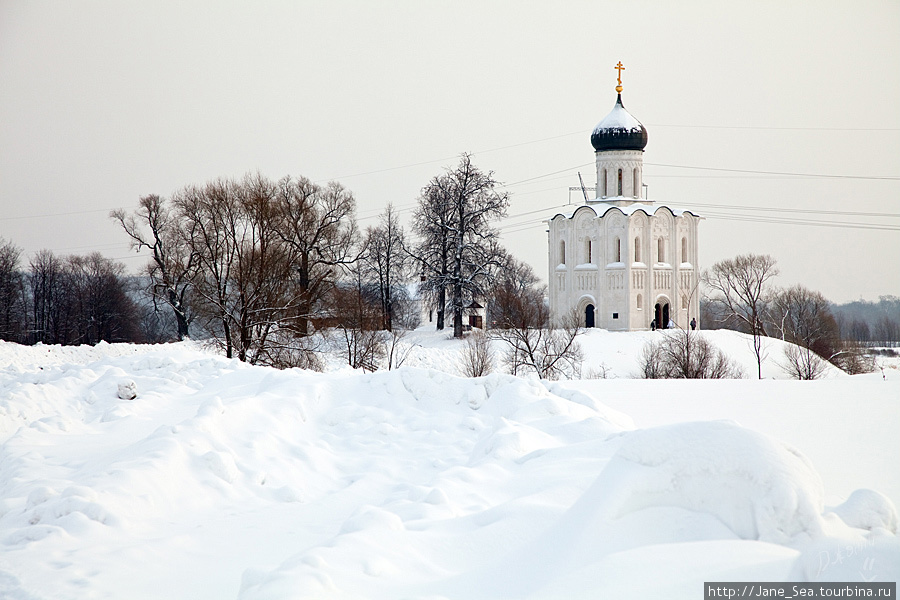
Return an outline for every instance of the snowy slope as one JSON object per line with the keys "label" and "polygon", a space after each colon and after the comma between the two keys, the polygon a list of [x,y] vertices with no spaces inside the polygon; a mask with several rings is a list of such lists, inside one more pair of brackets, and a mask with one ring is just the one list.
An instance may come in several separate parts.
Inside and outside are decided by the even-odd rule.
{"label": "snowy slope", "polygon": [[[589,329],[577,338],[586,355],[582,373],[586,378],[595,377],[604,372],[611,378],[636,378],[640,372],[639,364],[643,347],[649,343],[658,340],[668,332],[611,332],[600,329]],[[400,343],[402,347],[414,346],[405,364],[461,373],[459,364],[461,344],[451,338],[452,333],[439,333],[423,328],[406,335]],[[751,336],[730,330],[712,330],[695,332],[721,350],[743,370],[745,377],[756,378],[757,366]],[[790,379],[781,365],[785,363],[784,350],[789,344],[773,338],[764,338],[762,352],[763,356],[762,377],[768,379]],[[847,376],[829,363],[822,378],[839,378]],[[495,341],[493,345],[498,356],[502,354],[504,346],[503,342]],[[340,366],[335,362],[331,362],[334,368]]]}
{"label": "snowy slope", "polygon": [[[254,600],[280,598],[606,598],[640,590],[650,597],[697,598],[703,580],[858,579],[897,580],[900,559],[896,515],[900,380],[852,377],[810,383],[781,381],[684,382],[609,380],[550,383],[496,374],[472,381],[452,375],[460,345],[441,334],[418,332],[408,364],[429,365],[370,374],[339,370],[323,374],[252,367],[203,352],[195,343],[160,346],[105,345],[94,348],[23,347],[0,343],[0,598],[161,598]],[[627,373],[633,338],[595,331],[585,342],[589,357]],[[119,384],[133,382],[139,394],[133,401],[118,398]],[[839,563],[836,548],[857,548]]]}

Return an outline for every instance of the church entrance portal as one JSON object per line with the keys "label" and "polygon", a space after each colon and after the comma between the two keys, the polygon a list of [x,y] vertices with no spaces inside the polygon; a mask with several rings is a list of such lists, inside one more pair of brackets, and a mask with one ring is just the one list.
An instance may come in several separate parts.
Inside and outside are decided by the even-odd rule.
{"label": "church entrance portal", "polygon": [[585,328],[591,328],[595,327],[595,322],[594,307],[592,304],[588,304],[585,309]]}
{"label": "church entrance portal", "polygon": [[668,301],[664,303],[657,303],[655,306],[655,313],[656,327],[659,329],[667,329],[670,318]]}

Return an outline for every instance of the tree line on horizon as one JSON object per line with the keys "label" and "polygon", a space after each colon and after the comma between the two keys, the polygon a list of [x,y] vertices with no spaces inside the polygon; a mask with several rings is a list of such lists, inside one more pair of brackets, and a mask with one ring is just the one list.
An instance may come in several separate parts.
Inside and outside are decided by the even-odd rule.
{"label": "tree line on horizon", "polygon": [[[338,183],[318,185],[305,178],[284,177],[275,181],[258,174],[183,187],[167,198],[151,195],[140,198],[137,210],[111,212],[137,251],[146,250],[152,255],[141,276],[145,293],[139,303],[122,266],[100,255],[59,257],[45,250],[34,258],[26,272],[20,269],[21,250],[5,242],[0,275],[0,338],[23,343],[95,343],[99,341],[160,341],[159,328],[171,323],[173,339],[208,337],[218,342],[226,356],[258,364],[316,366],[312,333],[326,329],[342,329],[348,354],[362,353],[357,366],[367,366],[365,339],[385,337],[364,332],[392,332],[416,327],[420,313],[414,295],[432,308],[437,328],[452,327],[454,337],[462,338],[468,312],[475,303],[492,303],[496,320],[502,321],[502,298],[492,298],[493,290],[504,285],[537,286],[538,280],[530,267],[510,256],[500,244],[494,222],[506,214],[508,198],[490,172],[482,172],[465,153],[456,167],[432,178],[419,195],[411,226],[415,239],[409,239],[390,204],[374,227],[358,228],[354,195]],[[67,303],[78,299],[79,307],[93,303],[93,312],[82,315]],[[82,281],[83,293],[72,293]]]}
{"label": "tree line on horizon", "polygon": [[[765,338],[777,338],[791,343],[781,364],[790,375],[798,379],[815,379],[823,373],[826,361],[851,374],[874,370],[873,357],[862,350],[863,343],[873,341],[892,346],[900,341],[900,298],[893,296],[882,297],[874,311],[870,302],[838,306],[832,304],[819,292],[811,290],[800,284],[784,288],[775,287],[771,281],[778,273],[776,261],[771,256],[748,254],[717,262],[704,272],[702,279],[709,291],[701,307],[701,320],[707,328],[726,327],[751,334],[757,363],[758,377],[762,378],[762,364],[768,357]],[[871,329],[858,308],[868,306],[868,317],[878,316]]]}
{"label": "tree line on horizon", "polygon": [[[226,356],[257,364],[320,368],[321,341],[315,332],[334,331],[349,365],[374,370],[391,355],[402,332],[418,326],[423,303],[438,329],[452,327],[454,337],[463,338],[468,311],[477,304],[489,308],[486,324],[510,348],[505,361],[513,374],[523,367],[553,378],[577,368],[579,319],[571,314],[551,332],[545,288],[529,265],[514,258],[501,246],[494,222],[505,216],[509,198],[490,172],[482,172],[465,153],[457,166],[433,177],[422,189],[413,212],[408,236],[391,204],[365,231],[358,228],[354,195],[336,181],[320,186],[305,178],[287,176],[275,181],[258,174],[186,186],[168,197],[142,196],[135,212],[115,211],[110,215],[123,229],[135,250],[147,250],[151,257],[140,277],[127,277],[123,265],[98,254],[58,256],[45,249],[34,256],[25,271],[21,267],[21,249],[0,239],[0,339],[22,343],[72,344],[106,342],[154,342],[193,337],[214,339]],[[704,328],[728,327],[752,334],[760,375],[766,337],[781,337],[807,352],[790,359],[799,378],[812,374],[817,359],[829,361],[850,372],[861,368],[846,342],[900,342],[900,299],[886,296],[878,303],[856,303],[835,307],[820,294],[799,286],[779,290],[770,284],[778,269],[772,256],[746,255],[719,262],[705,271],[703,280],[709,292],[701,303],[700,321]]]}

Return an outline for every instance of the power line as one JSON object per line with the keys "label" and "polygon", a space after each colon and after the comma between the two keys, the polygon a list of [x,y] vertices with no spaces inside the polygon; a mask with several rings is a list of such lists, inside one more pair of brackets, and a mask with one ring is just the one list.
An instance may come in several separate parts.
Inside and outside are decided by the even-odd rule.
{"label": "power line", "polygon": [[887,132],[900,131],[900,128],[848,128],[826,127],[786,127],[764,126],[733,126],[711,125],[683,125],[661,124],[648,124],[648,127],[692,128],[707,129],[751,130],[793,131],[826,131],[869,132],[878,131]]}
{"label": "power line", "polygon": [[571,171],[575,169],[582,168],[595,164],[592,162],[588,163],[574,166],[564,169],[541,175],[518,181],[513,183],[505,184],[498,187],[509,187],[531,181]]}
{"label": "power line", "polygon": [[[391,167],[348,175],[319,180],[317,182],[345,179],[361,176],[375,174],[441,162],[457,159],[459,155],[455,156]],[[572,136],[578,134],[583,134],[583,132],[579,131],[542,138],[488,149],[471,152],[470,155],[475,156],[488,153],[542,142]]]}
{"label": "power line", "polygon": [[57,213],[30,215],[7,217],[0,217],[0,221],[11,220],[18,220],[29,219],[46,218],[64,216],[70,216],[84,214],[104,212],[108,213],[118,208],[109,208],[107,209],[94,209],[78,211],[73,211]]}
{"label": "power line", "polygon": [[644,163],[645,165],[672,168],[703,170],[722,172],[729,172],[770,175],[781,175],[801,177],[816,178],[858,179],[865,180],[883,180],[900,181],[900,176],[861,176],[847,175],[825,174],[815,174],[787,172],[735,169],[708,167],[702,167],[682,165],[677,165],[657,163]]}
{"label": "power line", "polygon": [[855,229],[881,230],[888,231],[900,231],[900,225],[874,224],[851,222],[829,221],[822,221],[810,219],[795,219],[761,216],[732,215],[716,213],[708,213],[702,216],[709,218],[716,219],[753,222],[783,224],[830,227],[834,228]]}
{"label": "power line", "polygon": [[[866,223],[783,217],[771,215],[737,215],[712,211],[714,212],[704,212],[701,216],[711,219],[810,226],[817,226],[852,229],[862,229],[892,231],[900,231],[900,225],[895,225],[884,223]],[[692,206],[701,206],[734,210],[746,210],[809,214],[852,216],[863,217],[867,216],[883,218],[900,218],[900,214],[892,213],[876,213],[856,211],[838,211],[784,208],[754,207],[735,205],[728,205],[692,203]],[[507,233],[513,233],[544,225],[546,219],[528,220],[522,222],[501,224],[497,227]],[[548,213],[552,210],[569,205],[564,204],[521,213],[507,217],[507,219],[543,212]]]}
{"label": "power line", "polygon": [[804,209],[780,207],[756,207],[740,205],[734,205],[714,204],[691,202],[691,206],[732,209],[737,210],[764,211],[787,212],[821,214],[827,214],[851,216],[862,216],[881,217],[896,218],[900,217],[900,213],[886,213],[870,212],[848,211],[842,211],[815,209]]}

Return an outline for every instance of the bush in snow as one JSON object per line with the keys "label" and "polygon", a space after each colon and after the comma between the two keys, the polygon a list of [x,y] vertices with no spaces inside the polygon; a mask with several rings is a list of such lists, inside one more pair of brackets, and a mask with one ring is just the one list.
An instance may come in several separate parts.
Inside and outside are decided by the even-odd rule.
{"label": "bush in snow", "polygon": [[506,327],[493,330],[492,335],[508,345],[503,358],[510,374],[518,375],[524,372],[534,371],[541,379],[556,380],[565,378],[572,379],[580,378],[584,353],[576,338],[582,331],[579,325],[579,315],[574,311],[564,319],[558,328],[552,329],[548,326],[547,307],[542,304],[536,308],[533,320],[525,320],[519,324],[511,324]]}
{"label": "bush in snow", "polygon": [[494,369],[495,356],[491,343],[491,338],[482,331],[475,331],[466,338],[466,346],[463,348],[461,362],[462,362],[461,369],[464,376],[469,377],[480,377],[491,373]]}
{"label": "bush in snow", "polygon": [[694,379],[738,379],[744,376],[742,369],[700,334],[686,330],[672,330],[664,332],[661,341],[648,343],[644,348],[639,364],[641,376],[647,379],[666,379],[671,378]]}
{"label": "bush in snow", "polygon": [[780,364],[781,368],[789,375],[795,379],[802,380],[814,380],[820,378],[827,370],[827,362],[817,354],[810,348],[791,344],[784,348],[784,362]]}

